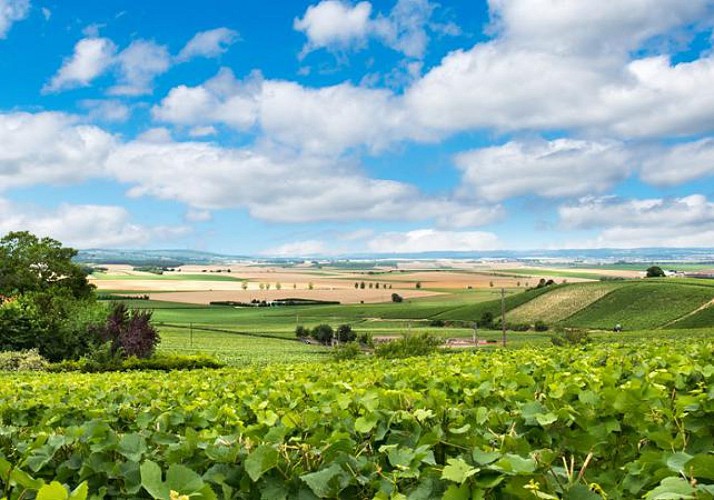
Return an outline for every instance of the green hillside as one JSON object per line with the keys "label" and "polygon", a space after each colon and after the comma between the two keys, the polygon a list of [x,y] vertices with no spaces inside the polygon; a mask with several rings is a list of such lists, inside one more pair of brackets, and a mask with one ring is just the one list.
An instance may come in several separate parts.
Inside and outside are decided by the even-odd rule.
{"label": "green hillside", "polygon": [[644,281],[640,282],[630,282],[623,286],[618,287],[598,300],[563,321],[564,325],[586,328],[610,329],[616,324],[622,324],[624,328],[629,330],[661,327],[679,319],[710,301],[714,298],[714,290],[710,287],[685,284],[676,282],[654,281]]}
{"label": "green hillside", "polygon": [[714,305],[710,304],[708,306],[701,309],[688,316],[687,316],[667,327],[671,328],[682,329],[711,327],[714,326]]}
{"label": "green hillside", "polygon": [[529,301],[509,312],[507,320],[511,323],[531,323],[537,320],[541,320],[550,325],[560,322],[580,311],[619,287],[626,286],[627,282],[597,282],[595,283],[580,283],[567,286],[560,286]]}

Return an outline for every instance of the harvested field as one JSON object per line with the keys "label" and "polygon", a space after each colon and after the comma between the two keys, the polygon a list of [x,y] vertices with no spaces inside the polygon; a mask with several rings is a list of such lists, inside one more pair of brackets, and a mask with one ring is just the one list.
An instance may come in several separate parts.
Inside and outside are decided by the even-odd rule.
{"label": "harvested field", "polygon": [[601,298],[622,284],[613,283],[583,283],[562,288],[558,288],[541,295],[509,312],[508,321],[512,323],[532,323],[538,319],[548,324],[552,324],[562,321]]}
{"label": "harvested field", "polygon": [[[149,293],[151,299],[172,302],[177,302],[197,304],[208,304],[212,301],[226,301],[249,302],[254,299],[267,301],[279,299],[296,298],[327,301],[337,301],[343,304],[376,303],[391,302],[391,290],[373,289],[357,290],[353,289],[331,290],[318,289],[310,290],[295,290],[291,289],[273,290],[221,290],[201,291],[168,292],[153,294]],[[420,290],[410,290],[405,292],[400,291],[400,295],[405,299],[426,297],[440,295],[439,293]]]}

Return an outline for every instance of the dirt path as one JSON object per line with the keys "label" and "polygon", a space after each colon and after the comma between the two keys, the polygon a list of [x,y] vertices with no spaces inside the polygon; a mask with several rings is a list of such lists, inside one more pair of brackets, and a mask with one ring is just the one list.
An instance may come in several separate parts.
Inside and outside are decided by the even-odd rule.
{"label": "dirt path", "polygon": [[680,321],[696,314],[701,311],[710,307],[714,306],[714,298],[696,309],[662,326],[660,329],[665,329],[670,326]]}

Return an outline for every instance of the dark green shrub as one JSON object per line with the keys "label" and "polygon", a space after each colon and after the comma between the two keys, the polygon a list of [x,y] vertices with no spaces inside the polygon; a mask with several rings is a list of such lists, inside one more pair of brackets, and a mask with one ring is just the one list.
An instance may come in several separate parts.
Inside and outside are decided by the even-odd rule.
{"label": "dark green shrub", "polygon": [[363,332],[359,334],[358,339],[357,339],[360,345],[369,348],[373,348],[374,346],[372,335],[370,332]]}
{"label": "dark green shrub", "polygon": [[336,337],[339,342],[351,342],[356,341],[357,335],[349,324],[342,324],[337,328],[336,333]]}
{"label": "dark green shrub", "polygon": [[665,273],[660,266],[652,266],[646,269],[646,277],[648,278],[665,277]]}
{"label": "dark green shrub", "polygon": [[167,371],[180,370],[207,369],[223,368],[226,364],[210,356],[204,354],[186,355],[158,354],[150,358],[140,358],[132,357],[125,359],[117,359],[104,363],[97,359],[84,358],[79,360],[70,360],[48,365],[48,371],[55,372],[67,372],[76,371],[88,373],[147,370]]}
{"label": "dark green shrub", "polygon": [[305,338],[310,336],[310,332],[307,328],[302,325],[298,325],[295,329],[295,334],[297,338]]}
{"label": "dark green shrub", "polygon": [[311,336],[316,340],[324,344],[328,344],[332,341],[334,334],[334,330],[330,325],[326,324],[320,324],[313,328],[311,332]]}
{"label": "dark green shrub", "polygon": [[396,303],[400,303],[403,302],[403,298],[398,294],[397,293],[393,293],[392,292],[391,297],[392,302]]}
{"label": "dark green shrub", "polygon": [[546,323],[540,320],[537,320],[534,324],[534,330],[538,332],[543,332],[548,331],[549,327]]}
{"label": "dark green shrub", "polygon": [[440,319],[430,320],[429,326],[434,327],[439,327],[437,328],[445,327],[446,325],[445,321]]}
{"label": "dark green shrub", "polygon": [[403,335],[401,339],[383,343],[376,346],[375,353],[377,357],[389,359],[402,358],[427,355],[436,351],[439,346],[443,343],[443,340],[428,333],[420,333],[418,334]]}

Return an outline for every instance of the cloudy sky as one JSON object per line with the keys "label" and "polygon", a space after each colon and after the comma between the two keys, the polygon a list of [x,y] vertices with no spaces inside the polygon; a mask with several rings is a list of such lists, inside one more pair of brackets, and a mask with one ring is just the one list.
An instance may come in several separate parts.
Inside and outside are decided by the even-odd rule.
{"label": "cloudy sky", "polygon": [[0,233],[24,228],[80,248],[182,248],[240,254],[290,255],[457,250],[674,246],[714,248],[714,0],[439,0],[381,0],[144,2],[64,0],[0,0]]}

